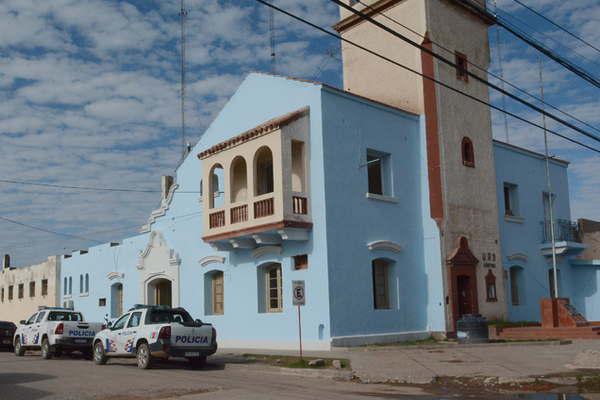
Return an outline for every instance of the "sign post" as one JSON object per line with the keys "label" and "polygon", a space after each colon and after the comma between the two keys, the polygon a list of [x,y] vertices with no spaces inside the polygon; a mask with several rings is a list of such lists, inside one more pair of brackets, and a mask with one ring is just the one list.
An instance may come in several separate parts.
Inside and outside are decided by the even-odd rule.
{"label": "sign post", "polygon": [[301,318],[301,306],[305,305],[305,284],[304,280],[296,280],[292,282],[293,305],[297,306],[298,312],[298,320],[299,342],[299,349],[300,359],[303,360],[302,343]]}

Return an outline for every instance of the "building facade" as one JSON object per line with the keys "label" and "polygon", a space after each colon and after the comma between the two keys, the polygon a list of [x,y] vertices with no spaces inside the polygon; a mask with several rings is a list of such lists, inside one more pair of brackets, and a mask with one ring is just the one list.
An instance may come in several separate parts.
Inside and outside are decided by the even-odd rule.
{"label": "building facade", "polygon": [[39,306],[55,306],[60,305],[59,280],[60,276],[61,256],[51,256],[44,262],[30,266],[15,268],[5,264],[0,273],[0,321],[11,321],[18,324],[20,320],[26,319],[32,314],[37,311]]}

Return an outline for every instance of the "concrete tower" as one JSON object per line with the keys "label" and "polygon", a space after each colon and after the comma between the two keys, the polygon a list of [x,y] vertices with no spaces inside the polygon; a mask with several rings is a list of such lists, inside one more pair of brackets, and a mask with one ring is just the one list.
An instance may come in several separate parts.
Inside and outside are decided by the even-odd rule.
{"label": "concrete tower", "polygon": [[[490,108],[345,43],[342,43],[344,86],[348,91],[426,116],[427,143],[431,215],[437,222],[441,232],[444,285],[446,300],[446,323],[448,332],[454,331],[456,320],[463,314],[480,313],[489,318],[504,318],[506,314],[504,280],[499,240],[498,211],[493,154]],[[486,70],[489,64],[488,21],[455,0],[346,0],[348,5],[369,15],[379,22],[423,45],[485,79],[486,73],[476,69],[467,63],[476,64]],[[438,60],[341,7],[341,20],[335,27],[341,35],[398,62],[485,101],[489,98],[487,86],[476,81],[465,73]],[[483,8],[485,0],[470,0]],[[406,26],[409,30],[384,17],[389,17]]]}

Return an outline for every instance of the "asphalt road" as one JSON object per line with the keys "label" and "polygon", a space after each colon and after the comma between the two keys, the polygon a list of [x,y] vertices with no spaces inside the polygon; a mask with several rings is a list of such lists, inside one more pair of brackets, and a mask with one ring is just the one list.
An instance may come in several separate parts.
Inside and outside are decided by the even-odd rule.
{"label": "asphalt road", "polygon": [[237,358],[221,354],[211,358],[206,367],[198,370],[190,369],[184,361],[162,363],[150,370],[139,370],[133,360],[111,360],[106,366],[97,366],[93,362],[68,356],[50,360],[42,360],[37,353],[31,352],[24,357],[17,357],[7,352],[0,352],[0,400],[81,399],[140,400],[151,399],[180,399],[184,400],[205,399],[251,400],[258,399],[366,399],[419,398],[412,395],[405,397],[401,394],[418,393],[418,389],[397,387],[385,385],[368,385],[345,381],[336,381],[329,378],[316,378],[299,375],[295,376],[281,373],[281,369],[257,364],[248,364]]}

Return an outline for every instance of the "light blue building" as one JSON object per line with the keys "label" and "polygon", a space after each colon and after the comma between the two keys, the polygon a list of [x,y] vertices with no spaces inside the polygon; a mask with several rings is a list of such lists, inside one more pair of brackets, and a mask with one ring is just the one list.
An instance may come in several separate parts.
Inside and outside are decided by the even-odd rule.
{"label": "light blue building", "polygon": [[[153,212],[140,235],[65,256],[61,272],[63,302],[70,302],[92,320],[116,317],[122,310],[136,303],[165,304],[185,307],[196,317],[216,325],[222,347],[291,348],[297,347],[297,309],[293,304],[292,281],[304,281],[307,302],[301,309],[303,339],[306,349],[327,349],[333,346],[402,340],[446,332],[445,291],[439,227],[431,217],[424,118],[320,84],[255,73],[247,77],[178,169],[174,182],[164,176],[162,206]],[[488,274],[480,289],[490,302],[506,298],[510,320],[539,320],[539,299],[550,296],[550,250],[543,221],[548,220],[544,156],[499,142],[493,142],[502,254],[499,263],[484,254],[474,262]],[[558,243],[560,295],[568,297],[587,315],[595,319],[597,292],[577,289],[589,281],[590,268],[570,264],[582,247],[565,224],[570,218],[567,175],[568,163],[554,159],[550,163]],[[488,277],[501,275],[496,266],[503,266],[505,287],[497,287]]]}

